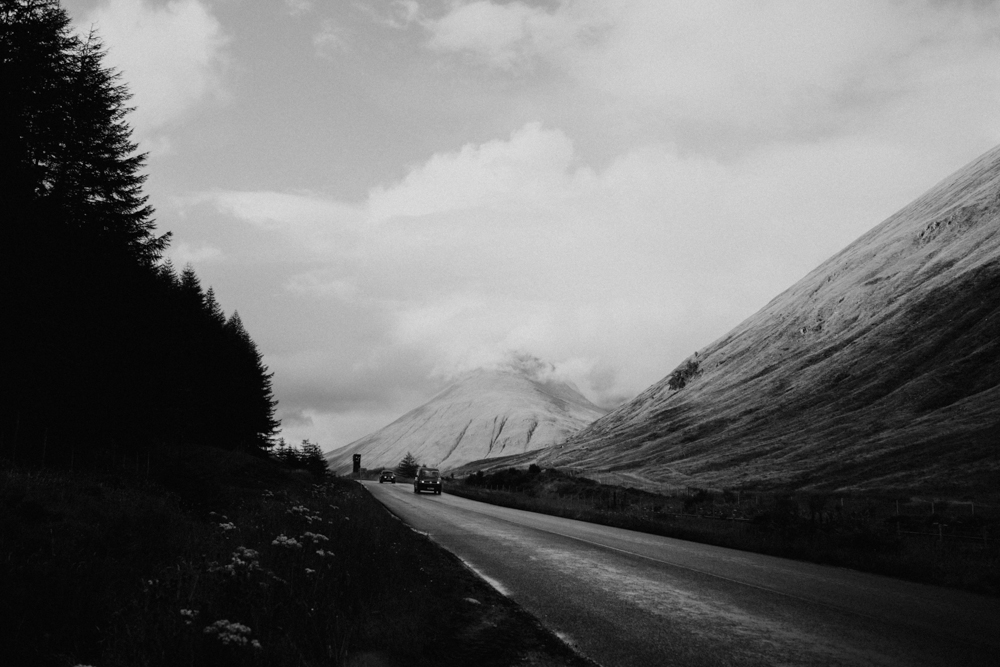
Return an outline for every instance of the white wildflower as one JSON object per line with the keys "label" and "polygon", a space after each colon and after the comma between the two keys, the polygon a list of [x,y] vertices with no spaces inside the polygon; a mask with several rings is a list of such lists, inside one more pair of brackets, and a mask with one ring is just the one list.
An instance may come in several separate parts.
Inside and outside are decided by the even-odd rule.
{"label": "white wildflower", "polygon": [[[224,645],[230,645],[245,646],[249,644],[253,645],[249,638],[251,630],[248,626],[235,622],[229,622],[226,618],[215,622],[204,629],[204,634],[215,634]],[[259,643],[253,646],[259,649]]]}
{"label": "white wildflower", "polygon": [[273,540],[271,544],[277,546],[294,549],[295,548],[301,548],[302,544],[294,538],[289,538],[282,533]]}
{"label": "white wildflower", "polygon": [[230,563],[223,566],[214,566],[209,568],[210,572],[222,571],[226,572],[232,576],[241,575],[249,576],[254,571],[260,569],[259,562],[259,555],[257,551],[240,545],[232,554]]}
{"label": "white wildflower", "polygon": [[308,508],[302,505],[297,505],[288,510],[287,513],[301,518],[310,524],[316,521],[320,521],[321,517],[317,514],[313,512]]}
{"label": "white wildflower", "polygon": [[322,534],[310,532],[305,532],[302,537],[304,539],[310,539],[316,542],[328,542],[329,538]]}

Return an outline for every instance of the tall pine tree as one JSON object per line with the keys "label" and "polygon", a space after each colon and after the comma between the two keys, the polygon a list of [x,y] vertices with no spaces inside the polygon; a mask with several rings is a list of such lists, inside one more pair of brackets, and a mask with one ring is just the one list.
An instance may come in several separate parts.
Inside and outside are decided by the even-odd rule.
{"label": "tall pine tree", "polygon": [[71,33],[69,17],[56,0],[0,0],[0,210],[4,211],[0,233],[0,307],[8,324],[0,329],[0,460],[42,444],[51,453],[62,445],[79,458],[88,451],[114,458],[137,443],[166,440],[265,450],[277,426],[270,373],[237,315],[227,321],[212,291],[204,293],[194,269],[186,266],[179,276],[169,262],[160,262],[170,234],[156,235],[152,210],[143,191],[145,156],[137,151],[127,120],[129,93],[116,72],[103,65],[104,49],[95,32],[81,38]]}

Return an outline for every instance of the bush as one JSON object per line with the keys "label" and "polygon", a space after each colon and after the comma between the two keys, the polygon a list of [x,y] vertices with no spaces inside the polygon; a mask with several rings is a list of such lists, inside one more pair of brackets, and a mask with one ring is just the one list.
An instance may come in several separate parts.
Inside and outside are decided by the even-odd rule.
{"label": "bush", "polygon": [[688,382],[696,376],[700,374],[700,363],[694,359],[689,359],[680,367],[672,372],[668,384],[668,388],[672,390],[678,390],[686,386]]}

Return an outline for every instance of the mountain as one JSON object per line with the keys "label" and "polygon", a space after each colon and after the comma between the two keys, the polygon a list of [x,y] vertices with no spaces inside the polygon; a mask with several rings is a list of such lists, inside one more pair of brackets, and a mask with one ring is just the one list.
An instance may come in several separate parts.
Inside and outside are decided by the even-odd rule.
{"label": "mountain", "polygon": [[353,454],[362,454],[361,465],[366,468],[395,467],[409,451],[420,463],[447,469],[475,460],[526,452],[562,442],[568,437],[607,412],[591,403],[570,384],[551,378],[551,368],[533,358],[522,357],[498,370],[479,370],[466,375],[426,403],[379,430],[327,455],[331,469],[337,471],[351,470]]}
{"label": "mountain", "polygon": [[1000,146],[964,167],[838,253],[723,337],[697,352],[668,376],[561,445],[505,465],[535,461],[543,465],[608,474],[659,485],[958,494],[969,497],[1000,494],[1000,166]]}

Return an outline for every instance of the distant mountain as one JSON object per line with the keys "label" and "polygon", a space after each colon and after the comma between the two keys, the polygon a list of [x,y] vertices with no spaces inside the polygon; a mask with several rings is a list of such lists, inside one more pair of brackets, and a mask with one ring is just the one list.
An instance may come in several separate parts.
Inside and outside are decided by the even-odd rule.
{"label": "distant mountain", "polygon": [[568,437],[607,412],[591,403],[572,385],[549,377],[551,368],[531,357],[521,357],[500,370],[479,370],[466,375],[426,403],[379,430],[327,455],[332,470],[340,471],[350,470],[354,453],[361,454],[363,468],[395,467],[409,451],[420,463],[447,469],[475,460],[526,452],[565,441]]}
{"label": "distant mountain", "polygon": [[566,444],[504,465],[536,461],[545,466],[569,467],[664,485],[918,492],[976,496],[1000,494],[1000,176],[1000,146],[969,164],[835,255],[722,338],[694,354],[666,378],[576,435]]}

